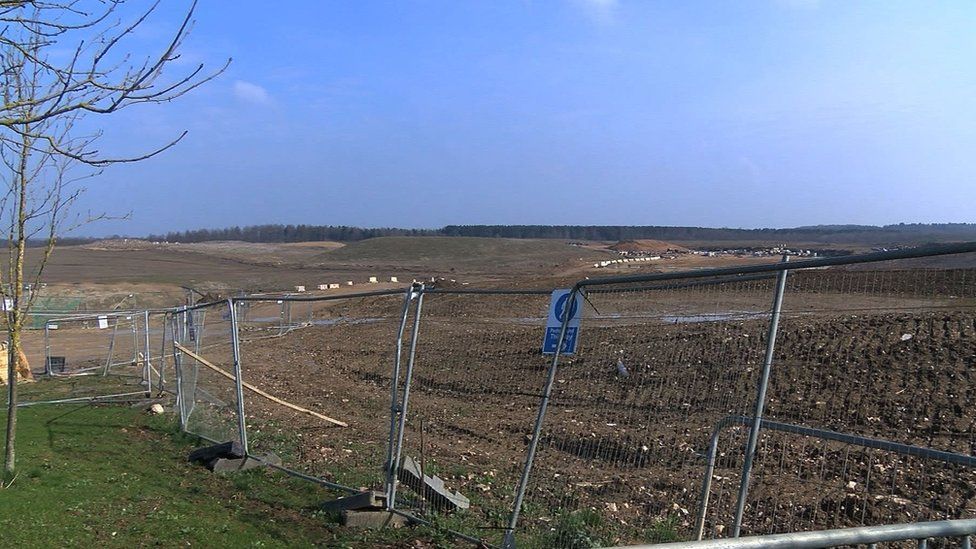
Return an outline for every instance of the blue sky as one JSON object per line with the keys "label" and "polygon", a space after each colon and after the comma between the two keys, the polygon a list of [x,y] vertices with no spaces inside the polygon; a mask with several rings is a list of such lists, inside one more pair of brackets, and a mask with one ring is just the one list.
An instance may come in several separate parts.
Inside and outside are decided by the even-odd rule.
{"label": "blue sky", "polygon": [[[203,61],[213,68],[233,56],[232,66],[218,80],[173,104],[137,108],[97,121],[107,129],[99,149],[112,154],[138,153],[189,129],[189,136],[173,150],[141,164],[112,167],[92,182],[80,208],[132,216],[129,220],[103,222],[80,230],[84,234],[137,234],[192,228],[269,223],[346,224],[364,226],[436,227],[446,224],[610,224],[781,227],[822,223],[976,222],[976,3],[824,0],[684,1],[625,0],[345,1],[235,2],[201,0],[194,30],[183,50],[185,64]],[[145,53],[162,43],[186,2],[167,0],[163,9],[129,44],[135,53]]]}

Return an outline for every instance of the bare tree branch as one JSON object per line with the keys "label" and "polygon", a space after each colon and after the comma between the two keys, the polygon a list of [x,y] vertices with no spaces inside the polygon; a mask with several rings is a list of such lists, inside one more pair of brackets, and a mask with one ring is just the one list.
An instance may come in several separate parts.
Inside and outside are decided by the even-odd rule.
{"label": "bare tree branch", "polygon": [[[0,224],[7,233],[7,262],[0,276],[0,296],[12,306],[3,308],[3,320],[9,337],[8,386],[5,475],[14,474],[17,400],[16,391],[22,331],[39,293],[25,290],[26,285],[36,289],[61,236],[82,225],[109,217],[104,214],[73,215],[71,210],[85,189],[78,184],[100,173],[100,168],[115,164],[143,161],[172,148],[188,134],[184,131],[167,142],[144,153],[121,157],[102,155],[95,145],[103,131],[97,130],[82,136],[76,133],[77,122],[86,117],[98,118],[136,105],[164,103],[175,100],[225,72],[230,60],[210,73],[199,63],[173,77],[163,77],[179,58],[179,50],[192,28],[197,0],[192,0],[158,54],[135,60],[127,50],[128,39],[157,12],[162,0],[156,0],[125,23],[121,8],[125,0],[0,0],[0,180],[5,187],[0,195]],[[45,240],[35,265],[28,271],[26,262],[28,242],[35,238]]]}

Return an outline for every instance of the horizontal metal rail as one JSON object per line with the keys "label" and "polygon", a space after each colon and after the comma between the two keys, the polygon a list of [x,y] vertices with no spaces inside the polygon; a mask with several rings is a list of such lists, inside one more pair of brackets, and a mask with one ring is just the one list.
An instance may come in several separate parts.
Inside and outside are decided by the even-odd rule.
{"label": "horizontal metal rail", "polygon": [[976,518],[951,520],[838,529],[712,540],[645,545],[625,546],[629,549],[776,549],[784,548],[803,549],[819,549],[850,545],[864,545],[900,541],[917,540],[921,542],[930,538],[961,538],[961,542],[964,547],[970,547],[969,536],[976,534]]}
{"label": "horizontal metal rail", "polygon": [[328,481],[315,476],[303,473],[273,462],[268,460],[264,456],[247,453],[247,457],[290,476],[318,484],[326,488],[351,494],[357,494],[361,492],[359,489]]}
{"label": "horizontal metal rail", "polygon": [[422,293],[429,294],[447,294],[464,295],[468,294],[483,295],[550,295],[554,289],[449,289],[425,288]]}
{"label": "horizontal metal rail", "polygon": [[[395,295],[402,296],[407,287],[405,286],[395,289],[371,291],[336,295],[316,296],[274,295],[252,296],[241,296],[229,298],[229,300],[235,303],[242,302],[267,302],[272,301],[305,302],[330,301],[343,299]],[[175,312],[180,312],[182,309]]]}
{"label": "horizontal metal rail", "polygon": [[82,397],[78,397],[41,401],[36,401],[20,402],[15,405],[18,407],[26,407],[38,405],[55,404],[82,403],[97,403],[103,400],[109,400],[110,402],[118,402],[112,399],[141,395],[145,396],[147,392],[145,389],[141,391],[98,396]]}
{"label": "horizontal metal rail", "polygon": [[[950,463],[976,468],[976,456],[962,454],[943,451],[885,440],[872,438],[774,421],[763,419],[762,428],[841,442],[868,448],[879,449],[901,454]],[[730,416],[723,420],[724,426],[735,424],[747,424],[752,418],[741,416]]]}
{"label": "horizontal metal rail", "polygon": [[710,280],[698,280],[690,282],[686,282],[622,288],[589,288],[585,289],[586,294],[621,293],[680,289],[687,288],[693,288],[742,282],[766,280],[774,280],[778,277],[776,273],[762,273],[750,275],[736,275],[721,277]]}
{"label": "horizontal metal rail", "polygon": [[784,270],[796,271],[798,270],[908,259],[976,252],[976,242],[968,242],[953,244],[924,246],[909,249],[834,257],[817,258],[786,263],[775,263],[663,273],[594,278],[580,281],[575,284],[578,288],[603,285],[676,280],[682,279],[703,278],[741,274],[774,273]]}
{"label": "horizontal metal rail", "polygon": [[109,318],[140,317],[141,317],[145,314],[142,310],[138,312],[128,313],[121,313],[87,314],[83,316],[70,316],[47,319],[44,323],[48,325],[52,324],[78,322],[97,321],[100,317]]}

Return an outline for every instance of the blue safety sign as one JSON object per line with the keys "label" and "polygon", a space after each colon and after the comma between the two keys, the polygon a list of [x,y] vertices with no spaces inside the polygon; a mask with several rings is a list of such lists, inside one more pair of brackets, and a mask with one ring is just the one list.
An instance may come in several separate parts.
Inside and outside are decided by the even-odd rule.
{"label": "blue safety sign", "polygon": [[576,293],[574,299],[570,300],[571,290],[567,289],[560,289],[552,292],[542,351],[545,354],[554,354],[557,348],[564,318],[568,315],[569,319],[567,323],[565,336],[560,354],[575,354],[582,313],[582,297],[581,293]]}

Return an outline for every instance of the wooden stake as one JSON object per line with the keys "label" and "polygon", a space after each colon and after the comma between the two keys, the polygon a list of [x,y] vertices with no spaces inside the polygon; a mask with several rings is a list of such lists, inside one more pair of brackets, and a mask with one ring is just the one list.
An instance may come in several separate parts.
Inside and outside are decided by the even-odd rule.
{"label": "wooden stake", "polygon": [[[261,390],[254,386],[242,381],[241,385],[245,388],[267,399],[296,411],[307,414],[342,427],[348,427],[347,423],[318,413],[287,402]],[[206,367],[227,378],[235,382],[237,381],[235,376],[214,365],[202,357],[179,344],[174,342],[174,346],[182,352]]]}

